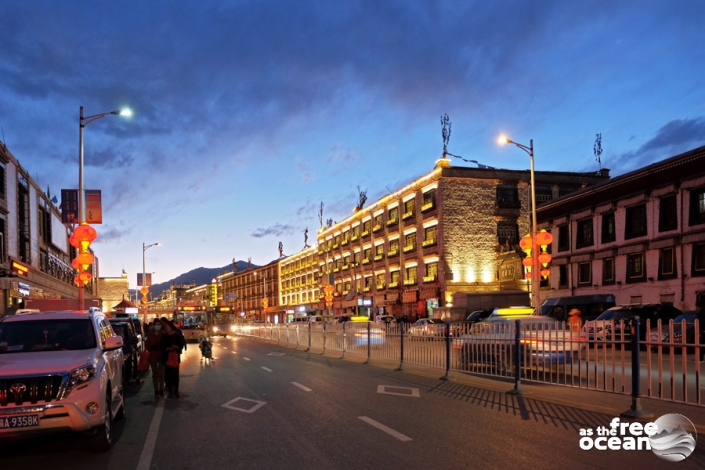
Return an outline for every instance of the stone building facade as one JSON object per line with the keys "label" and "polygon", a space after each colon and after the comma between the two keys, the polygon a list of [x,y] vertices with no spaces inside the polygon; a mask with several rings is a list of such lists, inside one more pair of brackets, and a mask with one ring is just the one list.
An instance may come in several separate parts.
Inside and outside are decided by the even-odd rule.
{"label": "stone building facade", "polygon": [[107,277],[99,278],[97,284],[102,301],[102,310],[105,312],[111,312],[115,306],[124,300],[130,298],[129,289],[129,284],[127,274],[123,271],[121,277]]}
{"label": "stone building facade", "polygon": [[614,294],[618,304],[639,303],[669,303],[684,311],[694,309],[698,298],[705,300],[705,146],[634,171],[566,196],[538,207],[539,226],[550,230],[554,238],[550,285],[543,298],[589,294]]}

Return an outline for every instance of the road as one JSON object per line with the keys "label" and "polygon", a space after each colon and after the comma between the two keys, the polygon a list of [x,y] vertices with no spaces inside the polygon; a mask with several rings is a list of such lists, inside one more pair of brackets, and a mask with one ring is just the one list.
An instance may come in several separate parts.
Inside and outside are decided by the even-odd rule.
{"label": "road", "polygon": [[[507,468],[665,468],[669,464],[648,451],[584,451],[579,449],[579,429],[608,425],[614,416],[487,390],[339,358],[340,354],[325,356],[289,349],[248,338],[215,338],[213,363],[201,362],[197,345],[190,344],[181,367],[181,399],[155,401],[150,380],[130,388],[127,397],[127,419],[116,424],[115,445],[105,454],[90,454],[83,448],[83,439],[65,435],[18,441],[0,453],[0,467],[14,469],[50,468],[55,469],[103,469],[114,470],[247,468],[252,469],[363,469],[404,468],[408,469]],[[680,469],[705,467],[705,438],[701,438],[696,453],[678,465]]]}

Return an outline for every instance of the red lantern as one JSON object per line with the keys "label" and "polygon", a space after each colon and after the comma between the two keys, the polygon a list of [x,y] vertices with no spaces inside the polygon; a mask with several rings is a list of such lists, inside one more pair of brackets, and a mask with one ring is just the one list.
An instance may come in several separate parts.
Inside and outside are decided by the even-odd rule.
{"label": "red lantern", "polygon": [[527,271],[525,274],[525,278],[528,279],[532,279],[532,273],[531,271]]}
{"label": "red lantern", "polygon": [[541,264],[545,267],[546,267],[548,263],[552,260],[552,256],[548,253],[544,252],[539,255],[538,259]]}
{"label": "red lantern", "polygon": [[145,303],[147,303],[148,299],[148,298],[145,294],[142,298],[142,302]]}
{"label": "red lantern", "polygon": [[94,255],[93,255],[89,252],[80,252],[75,259],[80,265],[91,265],[94,261]]}
{"label": "red lantern", "polygon": [[528,234],[520,240],[519,244],[522,249],[528,253],[533,248],[532,237],[530,234]]}
{"label": "red lantern", "polygon": [[76,286],[80,286],[82,283],[77,275],[76,277],[75,275],[74,279],[74,283]]}
{"label": "red lantern", "polygon": [[550,232],[548,232],[545,230],[541,230],[536,236],[536,240],[537,244],[544,248],[552,243],[553,239],[553,237]]}
{"label": "red lantern", "polygon": [[72,260],[71,264],[74,269],[79,270],[81,269],[81,265],[79,264],[77,259],[76,258]]}
{"label": "red lantern", "polygon": [[89,282],[92,278],[92,274],[86,271],[82,271],[78,276],[79,280],[85,283]]}
{"label": "red lantern", "polygon": [[70,245],[76,248],[80,248],[82,246],[81,245],[80,241],[76,238],[75,233],[72,233],[69,239]]}
{"label": "red lantern", "polygon": [[145,297],[146,299],[146,295],[149,293],[149,289],[146,287],[142,287],[140,290],[140,291]]}
{"label": "red lantern", "polygon": [[525,267],[530,268],[533,266],[533,259],[530,257],[528,256],[523,259],[522,263]]}
{"label": "red lantern", "polygon": [[550,272],[551,271],[547,268],[542,268],[540,272],[541,276],[545,279],[549,276]]}
{"label": "red lantern", "polygon": [[97,233],[95,229],[91,226],[86,223],[82,223],[82,224],[75,228],[73,234],[79,242],[92,242],[97,238]]}

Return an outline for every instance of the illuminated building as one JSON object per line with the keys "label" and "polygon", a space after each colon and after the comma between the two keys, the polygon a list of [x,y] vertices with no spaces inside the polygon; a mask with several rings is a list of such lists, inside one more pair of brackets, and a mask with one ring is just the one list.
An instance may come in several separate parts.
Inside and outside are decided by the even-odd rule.
{"label": "illuminated building", "polygon": [[[452,167],[447,159],[440,159],[433,171],[396,190],[329,227],[322,227],[317,234],[319,274],[321,280],[332,274],[335,287],[333,311],[336,315],[357,313],[365,315],[388,313],[397,316],[407,315],[408,319],[431,315],[434,307],[449,305],[453,292],[472,292],[504,289],[528,289],[517,247],[520,237],[530,232],[530,170]],[[609,178],[608,169],[597,173],[535,172],[537,201],[544,202]]]}
{"label": "illuminated building", "polygon": [[276,317],[278,322],[282,322],[284,313],[281,309],[279,303],[279,270],[278,266],[279,260],[275,260],[264,266],[250,268],[244,271],[229,273],[219,276],[222,289],[222,297],[224,305],[232,306],[241,318],[274,322]]}
{"label": "illuminated building", "polygon": [[544,297],[596,294],[614,294],[617,304],[642,303],[668,303],[684,311],[695,309],[697,297],[705,299],[705,147],[701,147],[595,185],[537,207],[539,227],[550,230],[554,238],[549,292]]}
{"label": "illuminated building", "polygon": [[129,284],[126,272],[123,271],[121,277],[103,277],[98,279],[98,288],[102,301],[102,311],[107,312],[111,312],[115,306],[121,303],[126,297],[129,298]]}
{"label": "illuminated building", "polygon": [[280,305],[287,321],[291,320],[296,316],[303,316],[316,313],[319,307],[320,287],[319,279],[318,248],[314,246],[305,249],[298,253],[279,260],[280,296]]}

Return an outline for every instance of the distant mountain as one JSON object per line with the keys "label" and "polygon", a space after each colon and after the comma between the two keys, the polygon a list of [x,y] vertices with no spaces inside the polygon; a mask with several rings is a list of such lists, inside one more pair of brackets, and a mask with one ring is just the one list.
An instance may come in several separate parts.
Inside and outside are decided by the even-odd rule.
{"label": "distant mountain", "polygon": [[[183,284],[194,283],[198,286],[203,284],[210,283],[213,278],[224,273],[233,271],[232,263],[220,268],[208,268],[200,267],[180,275],[175,278],[165,282],[157,284],[153,284],[150,288],[153,297],[157,297],[163,292],[168,290],[172,284]],[[244,261],[237,261],[237,272],[247,270],[248,263]],[[250,265],[251,268],[255,268],[260,267],[255,265]],[[130,291],[134,294],[134,290]]]}

